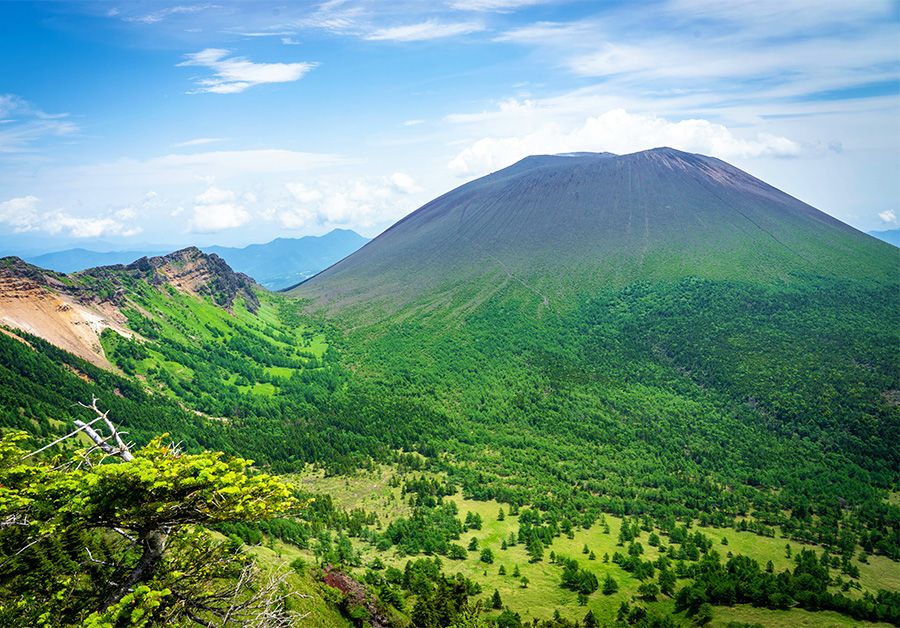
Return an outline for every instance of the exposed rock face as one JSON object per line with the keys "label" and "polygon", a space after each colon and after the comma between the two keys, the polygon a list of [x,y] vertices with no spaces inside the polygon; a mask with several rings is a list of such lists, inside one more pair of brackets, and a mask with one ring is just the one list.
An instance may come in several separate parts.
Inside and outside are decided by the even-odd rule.
{"label": "exposed rock face", "polygon": [[[189,247],[167,255],[149,258],[145,257],[123,267],[125,271],[136,274],[156,285],[167,283],[181,291],[202,296],[209,296],[219,305],[230,309],[238,296],[242,296],[246,301],[248,309],[255,312],[260,304],[252,288],[255,282],[247,275],[235,272],[222,258],[215,254],[206,254],[196,247]],[[85,272],[103,271],[104,267]]]}
{"label": "exposed rock face", "polygon": [[25,331],[41,338],[102,368],[112,368],[103,351],[100,341],[102,330],[109,328],[126,337],[132,336],[121,308],[129,303],[129,285],[142,280],[154,286],[169,285],[183,293],[210,298],[223,308],[230,309],[237,298],[242,297],[250,310],[255,312],[259,305],[252,278],[235,272],[217,254],[207,255],[193,246],[164,256],[140,259],[131,264],[99,267],[68,275],[39,268],[14,257],[0,258],[0,324]]}
{"label": "exposed rock face", "polygon": [[371,595],[368,594],[366,587],[347,574],[339,571],[332,566],[325,566],[323,580],[327,585],[340,591],[345,595],[350,605],[363,608],[369,613],[369,625],[375,628],[386,628],[391,625],[390,619],[381,612]]}
{"label": "exposed rock face", "polygon": [[32,266],[17,258],[2,258],[0,262],[0,324],[25,331],[41,338],[102,368],[113,368],[104,355],[100,342],[100,335],[104,329],[109,328],[124,336],[132,336],[127,327],[125,318],[113,303],[84,298],[82,287],[68,280],[66,276]]}

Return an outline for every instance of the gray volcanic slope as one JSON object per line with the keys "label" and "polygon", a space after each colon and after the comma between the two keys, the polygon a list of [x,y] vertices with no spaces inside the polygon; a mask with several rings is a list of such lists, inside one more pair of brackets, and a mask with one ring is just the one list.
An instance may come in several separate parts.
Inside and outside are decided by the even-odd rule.
{"label": "gray volcanic slope", "polygon": [[608,153],[529,157],[507,168],[461,186],[421,207],[353,254],[289,291],[331,307],[358,304],[400,306],[414,302],[446,303],[460,297],[478,301],[506,285],[520,285],[540,296],[546,304],[604,287],[618,287],[637,280],[668,280],[689,276],[771,282],[792,281],[815,274],[886,282],[895,277],[899,259],[897,250],[784,193],[719,159],[663,148],[619,156]]}

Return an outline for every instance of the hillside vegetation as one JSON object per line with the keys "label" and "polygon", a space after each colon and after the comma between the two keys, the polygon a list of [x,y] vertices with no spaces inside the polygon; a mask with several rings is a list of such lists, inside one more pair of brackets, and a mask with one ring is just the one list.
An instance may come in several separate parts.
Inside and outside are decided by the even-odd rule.
{"label": "hillside vegetation", "polygon": [[[358,625],[515,626],[532,619],[554,627],[622,624],[649,626],[709,623],[900,622],[899,392],[900,300],[896,274],[900,253],[716,160],[664,150],[632,157],[535,158],[459,189],[429,204],[350,257],[288,296],[269,293],[197,250],[69,276],[50,275],[8,259],[0,269],[7,286],[31,285],[28,299],[65,298],[119,321],[100,330],[93,353],[111,366],[106,369],[61,350],[19,324],[0,333],[0,427],[30,433],[37,448],[92,414],[74,402],[97,397],[140,445],[165,432],[192,455],[208,449],[252,459],[264,471],[283,475],[303,510],[273,519],[222,518],[207,525],[275,570],[290,564],[290,585],[313,595],[303,608],[325,626],[338,615]],[[539,198],[583,200],[554,204],[574,217],[540,216]],[[587,213],[584,198],[596,200],[596,215]],[[65,442],[46,455],[71,454]]]}

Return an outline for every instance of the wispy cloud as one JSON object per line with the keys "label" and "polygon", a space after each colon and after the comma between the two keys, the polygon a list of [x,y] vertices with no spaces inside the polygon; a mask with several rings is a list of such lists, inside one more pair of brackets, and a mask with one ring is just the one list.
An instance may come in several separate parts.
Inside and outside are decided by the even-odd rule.
{"label": "wispy cloud", "polygon": [[502,13],[511,12],[520,8],[548,3],[554,0],[454,0],[448,4],[452,8],[459,10],[470,11],[493,12],[498,12]]}
{"label": "wispy cloud", "polygon": [[186,56],[186,60],[178,64],[179,67],[194,66],[204,67],[212,71],[213,76],[195,79],[196,88],[187,93],[205,93],[228,94],[240,93],[253,86],[271,83],[283,83],[297,81],[318,65],[313,62],[276,63],[256,63],[241,57],[229,57],[229,51],[224,49],[210,48]]}
{"label": "wispy cloud", "polygon": [[176,143],[171,145],[174,148],[191,147],[196,146],[207,145],[224,141],[224,138],[196,138]]}
{"label": "wispy cloud", "polygon": [[105,182],[110,181],[127,185],[152,187],[164,185],[189,183],[204,179],[226,179],[232,177],[268,175],[297,172],[351,163],[346,157],[334,154],[304,152],[279,149],[254,149],[230,151],[213,151],[190,153],[175,153],[143,160],[127,159],[77,167],[58,175],[77,180],[88,179]]}
{"label": "wispy cloud", "polygon": [[459,22],[443,22],[430,19],[425,21],[417,23],[377,29],[366,35],[366,39],[376,41],[394,41],[403,42],[433,40],[483,31],[485,27],[482,23],[473,21]]}
{"label": "wispy cloud", "polygon": [[366,9],[360,5],[343,0],[328,0],[317,5],[315,10],[289,22],[291,26],[303,29],[317,29],[339,34],[359,34],[361,30],[361,24],[368,19]]}
{"label": "wispy cloud", "polygon": [[129,22],[134,22],[146,24],[154,24],[165,20],[170,17],[180,15],[189,15],[212,9],[220,8],[220,5],[210,4],[199,4],[195,5],[178,5],[162,9],[148,13],[138,14],[121,15],[121,9],[117,8],[111,10],[106,14],[111,17],[116,17],[121,16],[122,21]]}
{"label": "wispy cloud", "polygon": [[15,94],[0,94],[0,153],[15,153],[31,150],[38,141],[50,137],[70,136],[79,132],[79,127],[68,118],[70,114],[47,114]]}
{"label": "wispy cloud", "polygon": [[[670,0],[660,3],[651,16],[627,3],[602,15],[566,22],[537,22],[513,28],[495,37],[495,41],[525,45],[541,52],[541,57],[579,77],[603,79],[607,92],[654,97],[668,93],[705,94],[707,106],[739,99],[771,102],[777,98],[814,98],[816,93],[865,84],[896,80],[900,57],[890,1],[881,0],[865,3],[836,0],[823,5],[813,0],[741,2],[715,2],[711,0]],[[693,33],[693,39],[682,36],[686,32]]]}

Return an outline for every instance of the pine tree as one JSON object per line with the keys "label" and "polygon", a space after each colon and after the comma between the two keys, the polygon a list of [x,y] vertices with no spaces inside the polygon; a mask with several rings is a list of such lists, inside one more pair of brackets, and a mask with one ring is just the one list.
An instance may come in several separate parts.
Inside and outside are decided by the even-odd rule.
{"label": "pine tree", "polygon": [[500,610],[503,606],[501,598],[499,592],[496,588],[492,595],[491,602],[491,606],[493,609]]}

